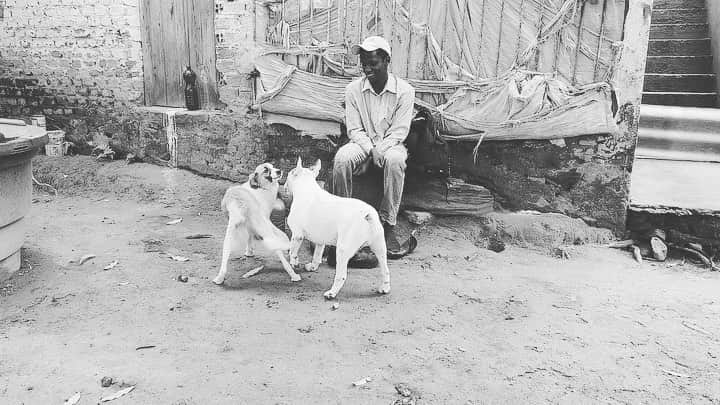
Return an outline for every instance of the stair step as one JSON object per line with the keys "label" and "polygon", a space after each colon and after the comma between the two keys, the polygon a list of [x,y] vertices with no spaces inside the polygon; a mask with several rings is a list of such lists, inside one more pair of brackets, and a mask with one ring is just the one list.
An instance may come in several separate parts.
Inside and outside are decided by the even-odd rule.
{"label": "stair step", "polygon": [[714,92],[716,83],[714,74],[665,74],[649,73],[645,75],[644,87],[644,91],[653,92],[676,92],[703,93]]}
{"label": "stair step", "polygon": [[717,93],[697,93],[675,92],[643,92],[642,103],[645,104],[672,106],[703,107],[715,107],[717,100]]}
{"label": "stair step", "polygon": [[643,104],[640,108],[639,139],[636,151],[636,157],[703,161],[716,160],[720,159],[720,111],[713,108],[701,108],[651,105]]}
{"label": "stair step", "polygon": [[650,40],[648,46],[648,56],[705,56],[712,55],[710,38],[704,38],[702,39],[667,39],[657,40],[659,39]]}
{"label": "stair step", "polygon": [[712,56],[647,56],[646,73],[684,74],[709,74],[713,72],[713,60]]}
{"label": "stair step", "polygon": [[703,8],[678,8],[676,9],[659,9],[652,11],[651,23],[662,24],[700,23],[707,23],[707,11]]}
{"label": "stair step", "polygon": [[682,138],[692,139],[692,143],[710,143],[720,149],[720,110],[713,108],[702,108],[667,106],[650,105],[642,104],[640,108],[640,119],[639,126],[645,130],[663,130],[663,133],[647,132],[649,138],[662,139],[676,137],[678,132],[683,132]]}
{"label": "stair step", "polygon": [[682,8],[705,8],[705,0],[655,0],[653,4],[653,10],[661,9]]}
{"label": "stair step", "polygon": [[650,27],[650,39],[690,39],[707,38],[709,35],[708,23],[680,24],[657,24],[653,21]]}

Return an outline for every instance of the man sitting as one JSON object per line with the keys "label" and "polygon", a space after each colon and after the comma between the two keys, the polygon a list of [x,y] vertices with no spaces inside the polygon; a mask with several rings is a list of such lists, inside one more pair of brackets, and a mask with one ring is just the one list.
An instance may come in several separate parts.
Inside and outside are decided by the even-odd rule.
{"label": "man sitting", "polygon": [[364,173],[371,165],[383,170],[384,192],[379,212],[384,228],[389,258],[400,258],[403,254],[395,230],[403,190],[408,152],[403,142],[407,138],[413,114],[415,91],[410,84],[388,71],[391,54],[390,46],[386,40],[378,36],[367,37],[360,45],[352,46],[352,53],[359,54],[364,77],[356,79],[347,86],[345,93],[345,113],[347,132],[350,142],[341,147],[334,158],[332,191],[337,196],[352,197],[352,187],[353,175]]}

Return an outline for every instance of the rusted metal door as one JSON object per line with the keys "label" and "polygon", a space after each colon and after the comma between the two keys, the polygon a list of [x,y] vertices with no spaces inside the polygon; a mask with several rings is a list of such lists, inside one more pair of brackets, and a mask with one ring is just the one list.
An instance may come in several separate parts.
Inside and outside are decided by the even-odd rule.
{"label": "rusted metal door", "polygon": [[215,57],[214,18],[213,0],[142,0],[143,49],[144,69],[145,104],[174,107],[185,107],[182,73],[188,64],[196,74],[201,107],[205,109],[214,107],[217,100]]}

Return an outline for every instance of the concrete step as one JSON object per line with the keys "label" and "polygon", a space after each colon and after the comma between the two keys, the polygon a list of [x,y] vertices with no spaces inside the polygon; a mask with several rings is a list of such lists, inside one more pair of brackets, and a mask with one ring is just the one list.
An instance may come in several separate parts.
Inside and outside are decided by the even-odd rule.
{"label": "concrete step", "polygon": [[653,22],[650,27],[650,39],[692,39],[707,38],[709,35],[708,23],[680,24],[656,24]]}
{"label": "concrete step", "polygon": [[698,132],[715,134],[720,143],[720,110],[712,108],[694,108],[670,106],[662,106],[641,104],[640,109],[640,116],[639,127],[647,129],[659,129],[671,131]]}
{"label": "concrete step", "polygon": [[647,56],[646,73],[663,73],[686,74],[708,74],[713,72],[713,60],[712,56]]}
{"label": "concrete step", "polygon": [[703,8],[677,8],[675,9],[659,9],[653,10],[652,14],[651,23],[656,24],[675,24],[698,23],[707,23],[707,11]]}
{"label": "concrete step", "polygon": [[[677,209],[687,214],[689,210],[702,212],[706,215],[716,215],[720,208],[720,187],[714,186],[713,179],[720,178],[720,163],[659,160],[655,159],[639,159],[635,160],[631,176],[630,197],[632,207]],[[708,217],[702,220],[707,221]]]}
{"label": "concrete step", "polygon": [[644,90],[642,98],[642,103],[647,104],[667,106],[707,107],[712,107],[716,106],[717,97],[717,93],[713,92],[709,93],[666,92],[645,92]]}
{"label": "concrete step", "polygon": [[[639,127],[639,138],[635,156],[639,158],[649,158],[675,160],[700,161],[720,161],[720,134],[705,132],[694,132],[683,130],[671,130]],[[641,114],[641,123],[643,118]]]}
{"label": "concrete step", "polygon": [[707,56],[712,55],[711,44],[710,38],[703,38],[699,39],[654,39],[649,41],[648,48],[648,56]]}
{"label": "concrete step", "polygon": [[709,162],[720,162],[720,110],[712,108],[702,108],[648,105],[643,103],[640,107],[639,138],[635,157],[644,158]]}
{"label": "concrete step", "polygon": [[663,74],[649,73],[645,75],[644,91],[651,92],[675,92],[704,93],[715,92],[716,87],[715,74]]}
{"label": "concrete step", "polygon": [[662,9],[685,8],[705,8],[705,0],[655,0],[653,4],[653,10]]}

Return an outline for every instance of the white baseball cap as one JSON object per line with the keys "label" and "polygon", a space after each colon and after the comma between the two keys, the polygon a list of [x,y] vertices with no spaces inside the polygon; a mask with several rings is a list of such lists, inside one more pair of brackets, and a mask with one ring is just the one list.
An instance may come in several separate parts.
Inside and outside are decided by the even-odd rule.
{"label": "white baseball cap", "polygon": [[370,36],[365,39],[361,44],[352,46],[350,51],[354,54],[359,54],[361,50],[365,51],[370,52],[380,49],[384,50],[391,57],[391,51],[389,43],[383,38],[379,36]]}

